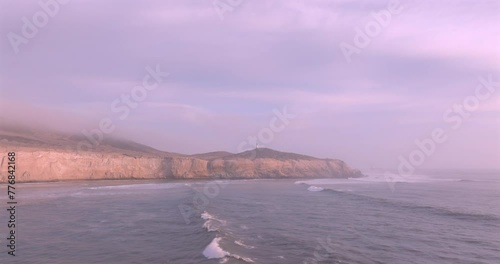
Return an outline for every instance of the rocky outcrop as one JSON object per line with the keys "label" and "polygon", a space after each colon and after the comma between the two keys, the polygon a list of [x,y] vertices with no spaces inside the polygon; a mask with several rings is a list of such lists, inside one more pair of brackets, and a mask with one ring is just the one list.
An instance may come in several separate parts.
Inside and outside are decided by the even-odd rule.
{"label": "rocky outcrop", "polygon": [[278,178],[331,177],[342,178],[363,176],[360,172],[347,166],[342,160],[320,159],[308,156],[291,153],[280,152],[265,148],[248,151],[236,154],[221,151],[187,156],[180,154],[159,151],[133,142],[114,140],[106,142],[89,151],[80,151],[70,146],[75,146],[77,141],[67,136],[60,136],[42,137],[34,135],[4,134],[0,133],[0,182],[7,182],[7,165],[8,161],[7,152],[16,151],[16,178],[18,182],[76,180],[119,179],[221,179],[244,178]]}

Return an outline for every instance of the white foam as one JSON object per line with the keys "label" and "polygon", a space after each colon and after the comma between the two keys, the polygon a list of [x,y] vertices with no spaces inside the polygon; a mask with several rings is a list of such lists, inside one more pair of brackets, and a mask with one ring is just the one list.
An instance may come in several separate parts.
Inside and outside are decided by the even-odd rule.
{"label": "white foam", "polygon": [[325,188],[314,186],[310,186],[309,188],[308,186],[308,191],[315,192],[323,191],[324,189]]}
{"label": "white foam", "polygon": [[201,218],[205,220],[205,221],[202,227],[206,229],[209,232],[218,231],[218,228],[214,226],[214,221],[211,221],[216,218],[214,217],[207,212],[205,211],[201,214]]}
{"label": "white foam", "polygon": [[176,183],[153,183],[149,184],[137,184],[121,185],[101,186],[87,188],[92,190],[109,189],[168,189],[177,187],[184,186],[184,185]]}
{"label": "white foam", "polygon": [[226,224],[226,222],[217,218],[214,216],[205,211],[201,214],[201,218],[205,220],[205,221],[202,227],[206,229],[209,232],[219,231],[219,228],[224,225]]}
{"label": "white foam", "polygon": [[441,182],[460,181],[460,179],[455,179],[433,178],[426,175],[416,174],[406,176],[393,173],[368,173],[367,177],[355,178],[348,179],[353,182],[368,182],[373,183],[384,182],[384,183],[388,182],[397,183],[397,182],[404,183],[424,183]]}
{"label": "white foam", "polygon": [[219,263],[226,263],[229,259],[226,257],[230,257],[241,260],[248,263],[254,263],[254,262],[251,258],[247,258],[243,257],[233,254],[231,254],[221,248],[220,243],[221,237],[215,237],[211,242],[209,245],[207,245],[203,252],[203,255],[208,259],[221,259]]}
{"label": "white foam", "polygon": [[312,179],[314,180],[298,181],[294,183],[296,184],[300,184],[311,185],[320,184],[318,185],[325,184],[338,184],[353,183],[346,179]]}
{"label": "white foam", "polygon": [[221,239],[220,237],[215,237],[208,246],[204,249],[203,254],[206,258],[211,259],[219,259],[229,255],[229,253],[225,251],[220,247],[219,243]]}
{"label": "white foam", "polygon": [[255,247],[247,245],[243,243],[244,242],[240,240],[236,240],[235,243],[236,244],[240,246],[244,247],[248,249],[252,249]]}
{"label": "white foam", "polygon": [[244,261],[244,262],[251,263],[256,263],[250,258],[245,258],[237,256],[236,257],[236,258]]}
{"label": "white foam", "polygon": [[201,215],[201,218],[205,220],[215,219],[213,216],[208,213],[209,212],[204,211]]}
{"label": "white foam", "polygon": [[[220,243],[221,237],[215,237],[208,246],[207,245],[203,252],[204,256],[209,259],[220,259],[220,263],[224,263],[228,261],[228,257],[236,258],[237,259],[242,260],[248,263],[254,263],[252,259],[248,258],[244,258],[234,254],[231,254],[220,247]],[[205,220],[203,226],[208,232],[214,231],[218,231],[220,226],[226,224],[226,222],[217,218],[206,211],[201,214],[201,218]],[[241,241],[235,241],[235,243],[246,248],[251,249],[255,247],[246,245]]]}
{"label": "white foam", "polygon": [[214,232],[220,230],[215,226],[213,225],[213,221],[209,220],[208,220],[203,224],[203,228],[204,228],[209,232]]}
{"label": "white foam", "polygon": [[315,185],[321,185],[356,184],[379,183],[387,183],[389,182],[394,183],[398,182],[405,183],[421,183],[444,182],[452,182],[461,181],[461,179],[454,179],[436,178],[430,177],[426,175],[417,174],[406,176],[395,174],[387,173],[366,173],[366,177],[355,178],[341,179],[317,179],[302,181],[298,181],[294,184],[303,184],[312,186]]}

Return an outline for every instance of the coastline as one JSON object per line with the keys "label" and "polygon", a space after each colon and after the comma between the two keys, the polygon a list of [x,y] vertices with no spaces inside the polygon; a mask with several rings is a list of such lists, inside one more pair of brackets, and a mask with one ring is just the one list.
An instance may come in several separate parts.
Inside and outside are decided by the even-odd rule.
{"label": "coastline", "polygon": [[[37,134],[8,133],[0,131],[0,168],[8,162],[8,152],[14,152],[16,156],[15,182],[47,182],[89,180],[182,180],[189,179],[204,180],[253,179],[346,178],[364,176],[360,171],[351,167],[341,160],[325,158],[319,158],[295,153],[283,152],[267,148],[257,148],[238,153],[219,151],[189,155],[157,150],[153,148],[130,141],[111,139],[88,150],[78,150],[79,138],[55,133],[41,135]],[[5,183],[8,179],[8,170],[0,171],[0,182]]]}

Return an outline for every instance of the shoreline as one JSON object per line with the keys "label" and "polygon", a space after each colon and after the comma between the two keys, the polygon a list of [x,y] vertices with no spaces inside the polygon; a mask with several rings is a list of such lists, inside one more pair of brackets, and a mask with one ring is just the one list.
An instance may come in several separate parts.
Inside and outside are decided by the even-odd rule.
{"label": "shoreline", "polygon": [[[225,181],[223,180],[231,181],[254,180],[308,180],[327,179],[331,179],[346,180],[352,178],[361,178],[367,176],[363,174],[362,176],[356,177],[348,177],[344,178],[338,177],[276,177],[250,178],[241,177],[231,178],[184,178],[186,179],[178,178],[160,178],[156,179],[152,178],[124,178],[116,179],[118,178],[88,179],[70,179],[38,181],[16,181],[16,184],[25,184],[48,183],[74,183],[97,182],[102,182],[106,181],[115,182],[123,181],[146,182],[156,182],[160,183],[171,182],[190,182],[213,181]],[[7,184],[7,182],[1,181],[0,184]]]}

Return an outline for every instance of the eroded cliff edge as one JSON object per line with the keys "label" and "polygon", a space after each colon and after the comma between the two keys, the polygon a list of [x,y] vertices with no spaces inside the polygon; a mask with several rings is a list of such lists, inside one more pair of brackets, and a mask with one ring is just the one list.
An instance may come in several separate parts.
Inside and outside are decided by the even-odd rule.
{"label": "eroded cliff edge", "polygon": [[[59,144],[52,142],[41,141],[35,142],[33,138],[29,139],[3,135],[0,139],[1,163],[0,181],[5,182],[7,178],[7,151],[16,151],[16,177],[18,182],[74,180],[119,179],[200,179],[263,178],[291,178],[318,177],[339,178],[358,177],[362,175],[359,171],[351,168],[341,160],[322,159],[291,153],[286,153],[264,148],[252,150],[237,154],[222,152],[217,152],[194,155],[185,155],[158,151],[144,146],[121,143],[117,146],[109,142],[92,150],[78,151],[63,147],[64,142]],[[65,139],[71,141],[74,139]]]}

